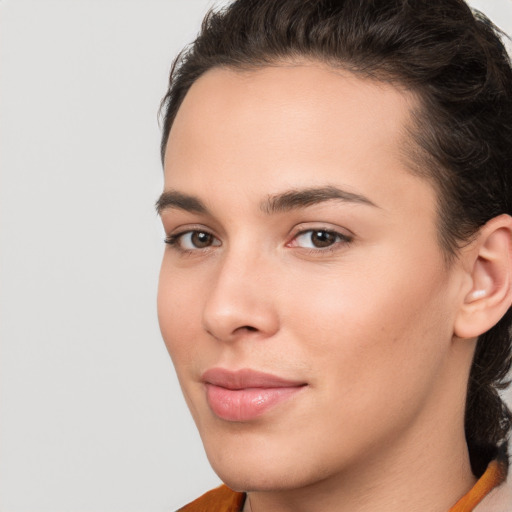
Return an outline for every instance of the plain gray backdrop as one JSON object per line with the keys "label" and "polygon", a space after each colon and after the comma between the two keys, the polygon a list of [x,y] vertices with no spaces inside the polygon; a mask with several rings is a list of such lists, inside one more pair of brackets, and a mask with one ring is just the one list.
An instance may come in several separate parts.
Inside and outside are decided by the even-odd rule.
{"label": "plain gray backdrop", "polygon": [[[155,298],[163,235],[153,205],[162,188],[157,110],[166,87],[170,63],[177,52],[196,35],[201,19],[209,7],[225,3],[206,0],[0,0],[0,315],[0,512],[171,512],[220,482],[206,462],[200,441],[185,405],[157,325]],[[512,32],[512,0],[481,0],[473,2],[508,32]]]}

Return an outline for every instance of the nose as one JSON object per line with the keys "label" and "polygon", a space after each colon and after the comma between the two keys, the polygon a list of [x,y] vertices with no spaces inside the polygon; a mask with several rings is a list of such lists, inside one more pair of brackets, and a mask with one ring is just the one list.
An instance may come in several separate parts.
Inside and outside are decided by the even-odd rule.
{"label": "nose", "polygon": [[204,304],[203,315],[203,325],[205,330],[217,340],[229,342],[249,334],[259,338],[269,338],[279,330],[279,318],[276,302],[275,288],[273,284],[275,271],[270,264],[266,264],[261,257],[252,258],[244,254],[230,254],[219,265]]}

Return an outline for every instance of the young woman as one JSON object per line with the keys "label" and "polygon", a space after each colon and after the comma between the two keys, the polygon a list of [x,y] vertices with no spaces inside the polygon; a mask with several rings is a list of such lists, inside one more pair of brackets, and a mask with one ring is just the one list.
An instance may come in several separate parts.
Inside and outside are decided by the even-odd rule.
{"label": "young woman", "polygon": [[498,494],[508,470],[506,442],[512,416],[498,395],[511,363],[510,334],[512,289],[512,73],[509,59],[494,28],[481,14],[474,15],[462,0],[238,0],[223,11],[208,15],[198,38],[175,62],[163,106],[164,124],[162,146],[166,184],[157,205],[168,238],[161,271],[158,304],[161,330],[212,467],[226,484],[182,509],[186,511],[301,512],[471,511],[483,499],[483,510],[506,512],[512,504]]}

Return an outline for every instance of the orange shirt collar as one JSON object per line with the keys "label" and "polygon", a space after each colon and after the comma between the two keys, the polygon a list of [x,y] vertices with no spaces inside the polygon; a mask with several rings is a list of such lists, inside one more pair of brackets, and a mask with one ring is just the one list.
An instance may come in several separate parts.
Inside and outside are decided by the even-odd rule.
{"label": "orange shirt collar", "polygon": [[485,472],[480,478],[469,492],[460,499],[457,502],[448,512],[471,512],[483,499],[490,491],[505,481],[506,477],[506,465],[504,462],[497,460],[492,460],[489,464]]}

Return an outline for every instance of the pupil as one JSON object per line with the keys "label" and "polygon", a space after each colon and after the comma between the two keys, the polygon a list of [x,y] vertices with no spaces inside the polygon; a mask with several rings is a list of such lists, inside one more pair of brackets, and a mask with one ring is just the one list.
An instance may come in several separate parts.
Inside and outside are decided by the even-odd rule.
{"label": "pupil", "polygon": [[331,245],[335,240],[335,234],[325,231],[317,231],[312,234],[312,240],[313,244],[317,247],[325,247]]}
{"label": "pupil", "polygon": [[201,248],[209,246],[211,242],[211,237],[212,236],[207,233],[203,232],[195,232],[192,236],[192,241],[195,247]]}

